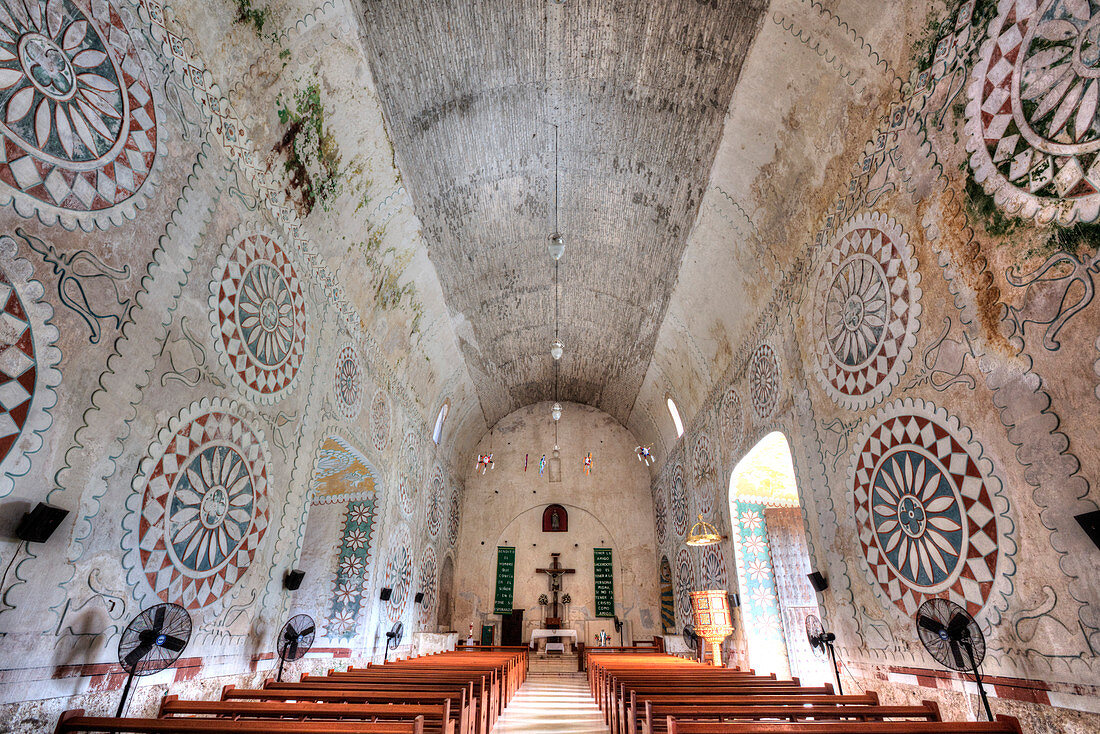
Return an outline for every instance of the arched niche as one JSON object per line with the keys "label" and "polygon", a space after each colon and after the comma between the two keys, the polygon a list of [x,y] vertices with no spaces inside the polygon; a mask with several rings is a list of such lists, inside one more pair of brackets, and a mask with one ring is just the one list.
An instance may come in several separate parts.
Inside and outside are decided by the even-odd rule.
{"label": "arched niche", "polygon": [[558,504],[551,504],[546,507],[543,514],[542,525],[543,532],[568,532],[568,512],[564,507]]}

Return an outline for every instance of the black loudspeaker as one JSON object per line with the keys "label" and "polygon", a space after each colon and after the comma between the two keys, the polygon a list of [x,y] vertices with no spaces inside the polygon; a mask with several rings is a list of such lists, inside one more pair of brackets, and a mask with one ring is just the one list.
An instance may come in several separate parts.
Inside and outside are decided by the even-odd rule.
{"label": "black loudspeaker", "polygon": [[380,595],[380,599],[383,601],[387,601],[391,598],[392,590],[390,587],[382,587]]}
{"label": "black loudspeaker", "polygon": [[46,541],[70,512],[64,509],[39,502],[32,510],[24,514],[16,529],[16,537],[21,540],[40,543]]}
{"label": "black loudspeaker", "polygon": [[816,592],[824,592],[828,587],[828,580],[819,572],[815,571],[807,575],[807,576],[812,586]]}
{"label": "black loudspeaker", "polygon": [[417,592],[414,597],[414,603],[418,604],[422,603],[425,595],[421,592]]}
{"label": "black loudspeaker", "polygon": [[1100,511],[1092,511],[1092,512],[1076,515],[1075,518],[1085,532],[1097,547],[1100,547]]}
{"label": "black loudspeaker", "polygon": [[304,571],[296,569],[292,569],[287,571],[284,577],[284,586],[287,590],[294,591],[299,588],[304,578]]}

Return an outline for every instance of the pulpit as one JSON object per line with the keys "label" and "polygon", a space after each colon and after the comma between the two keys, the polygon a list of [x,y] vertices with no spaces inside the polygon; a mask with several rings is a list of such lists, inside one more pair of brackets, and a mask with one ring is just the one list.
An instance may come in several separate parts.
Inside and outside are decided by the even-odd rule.
{"label": "pulpit", "polygon": [[696,633],[705,640],[711,649],[714,666],[722,667],[721,646],[722,641],[733,632],[728,592],[724,590],[703,590],[689,592],[693,614],[693,620]]}

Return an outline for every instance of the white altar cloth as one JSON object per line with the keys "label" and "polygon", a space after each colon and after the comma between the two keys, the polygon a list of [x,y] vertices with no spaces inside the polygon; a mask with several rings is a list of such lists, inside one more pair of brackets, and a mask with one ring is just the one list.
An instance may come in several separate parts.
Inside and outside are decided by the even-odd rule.
{"label": "white altar cloth", "polygon": [[574,647],[576,644],[578,635],[576,631],[572,629],[561,629],[557,630],[547,629],[536,629],[531,632],[530,647],[535,649],[538,639],[555,637],[564,638],[569,638]]}

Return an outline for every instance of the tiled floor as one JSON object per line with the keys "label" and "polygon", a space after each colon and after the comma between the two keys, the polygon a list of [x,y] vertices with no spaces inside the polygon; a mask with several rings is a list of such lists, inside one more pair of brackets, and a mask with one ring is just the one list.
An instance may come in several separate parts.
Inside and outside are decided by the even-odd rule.
{"label": "tiled floor", "polygon": [[583,674],[577,673],[570,675],[530,675],[496,723],[492,734],[606,734],[609,730],[589,691],[587,680]]}

